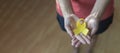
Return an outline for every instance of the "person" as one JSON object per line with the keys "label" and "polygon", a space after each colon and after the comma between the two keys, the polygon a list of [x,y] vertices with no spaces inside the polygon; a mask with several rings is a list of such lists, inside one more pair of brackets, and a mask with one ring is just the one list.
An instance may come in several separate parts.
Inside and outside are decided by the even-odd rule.
{"label": "person", "polygon": [[[91,53],[95,43],[97,39],[97,36],[105,31],[109,27],[112,22],[113,18],[113,14],[114,8],[113,6],[114,2],[113,0],[56,0],[56,4],[57,16],[58,24],[59,22],[60,26],[62,29],[63,30],[71,37],[71,44],[74,48],[74,53],[78,53],[79,51],[78,49],[81,44],[88,44],[89,46],[87,50],[87,53]],[[87,26],[90,30],[89,33],[91,33],[86,36],[84,36],[84,35],[80,33],[79,36],[78,34],[76,38],[76,36],[73,32],[73,30],[70,19],[72,18],[74,21],[78,21],[80,18],[84,18],[84,20],[87,24]]]}

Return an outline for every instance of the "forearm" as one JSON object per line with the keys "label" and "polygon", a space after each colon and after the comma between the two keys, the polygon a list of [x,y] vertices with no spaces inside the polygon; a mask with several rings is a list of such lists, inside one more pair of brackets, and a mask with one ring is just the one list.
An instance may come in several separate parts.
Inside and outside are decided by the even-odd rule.
{"label": "forearm", "polygon": [[73,14],[71,3],[71,1],[69,0],[56,0],[59,4],[64,18],[66,18],[70,16],[72,14]]}
{"label": "forearm", "polygon": [[110,1],[111,0],[96,0],[96,2],[91,12],[92,15],[93,13],[95,17],[99,19],[101,18],[104,12],[106,7]]}

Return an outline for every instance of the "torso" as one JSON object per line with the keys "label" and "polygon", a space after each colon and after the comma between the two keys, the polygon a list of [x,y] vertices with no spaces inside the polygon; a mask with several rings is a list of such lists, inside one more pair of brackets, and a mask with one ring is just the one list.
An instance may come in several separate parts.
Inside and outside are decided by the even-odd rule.
{"label": "torso", "polygon": [[[72,7],[74,12],[78,17],[82,18],[86,18],[90,13],[94,5],[96,0],[86,0],[88,1],[84,0],[71,0]],[[111,1],[107,7],[101,19],[103,20],[106,19],[113,14],[113,9],[114,11],[113,4],[114,3],[113,0],[111,0]],[[62,13],[59,5],[56,1],[56,9],[58,13],[62,16]]]}

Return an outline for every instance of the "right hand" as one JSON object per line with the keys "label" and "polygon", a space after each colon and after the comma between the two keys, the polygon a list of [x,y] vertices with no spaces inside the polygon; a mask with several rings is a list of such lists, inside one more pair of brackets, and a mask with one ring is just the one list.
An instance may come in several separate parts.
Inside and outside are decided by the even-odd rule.
{"label": "right hand", "polygon": [[67,32],[73,40],[75,38],[74,34],[72,30],[73,30],[73,25],[72,27],[71,19],[75,21],[79,20],[79,19],[76,15],[72,14],[69,16],[64,18],[64,26]]}
{"label": "right hand", "polygon": [[[82,44],[90,44],[90,43],[88,43],[88,39],[90,39],[90,38],[83,37],[82,35],[78,35],[77,37],[74,35],[73,30],[74,28],[71,22],[71,19],[74,20],[76,22],[79,20],[79,17],[76,16],[77,15],[72,14],[69,16],[68,17],[64,18],[64,23],[65,25],[64,26],[65,26],[65,28],[70,37],[72,38],[72,44],[73,46],[78,47],[82,43]],[[75,24],[74,24],[75,25]],[[90,42],[90,41],[89,42]]]}

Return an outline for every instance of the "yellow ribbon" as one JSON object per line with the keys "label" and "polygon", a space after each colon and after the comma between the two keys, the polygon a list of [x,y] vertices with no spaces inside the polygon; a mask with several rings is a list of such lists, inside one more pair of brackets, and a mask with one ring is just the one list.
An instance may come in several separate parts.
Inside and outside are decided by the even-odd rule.
{"label": "yellow ribbon", "polygon": [[[87,35],[89,31],[89,30],[86,25],[87,25],[85,21],[83,20],[85,19],[80,18],[76,23],[76,27],[73,31],[75,35],[79,35],[81,33],[86,36],[87,36]],[[79,22],[83,21],[82,22],[82,23]]]}

